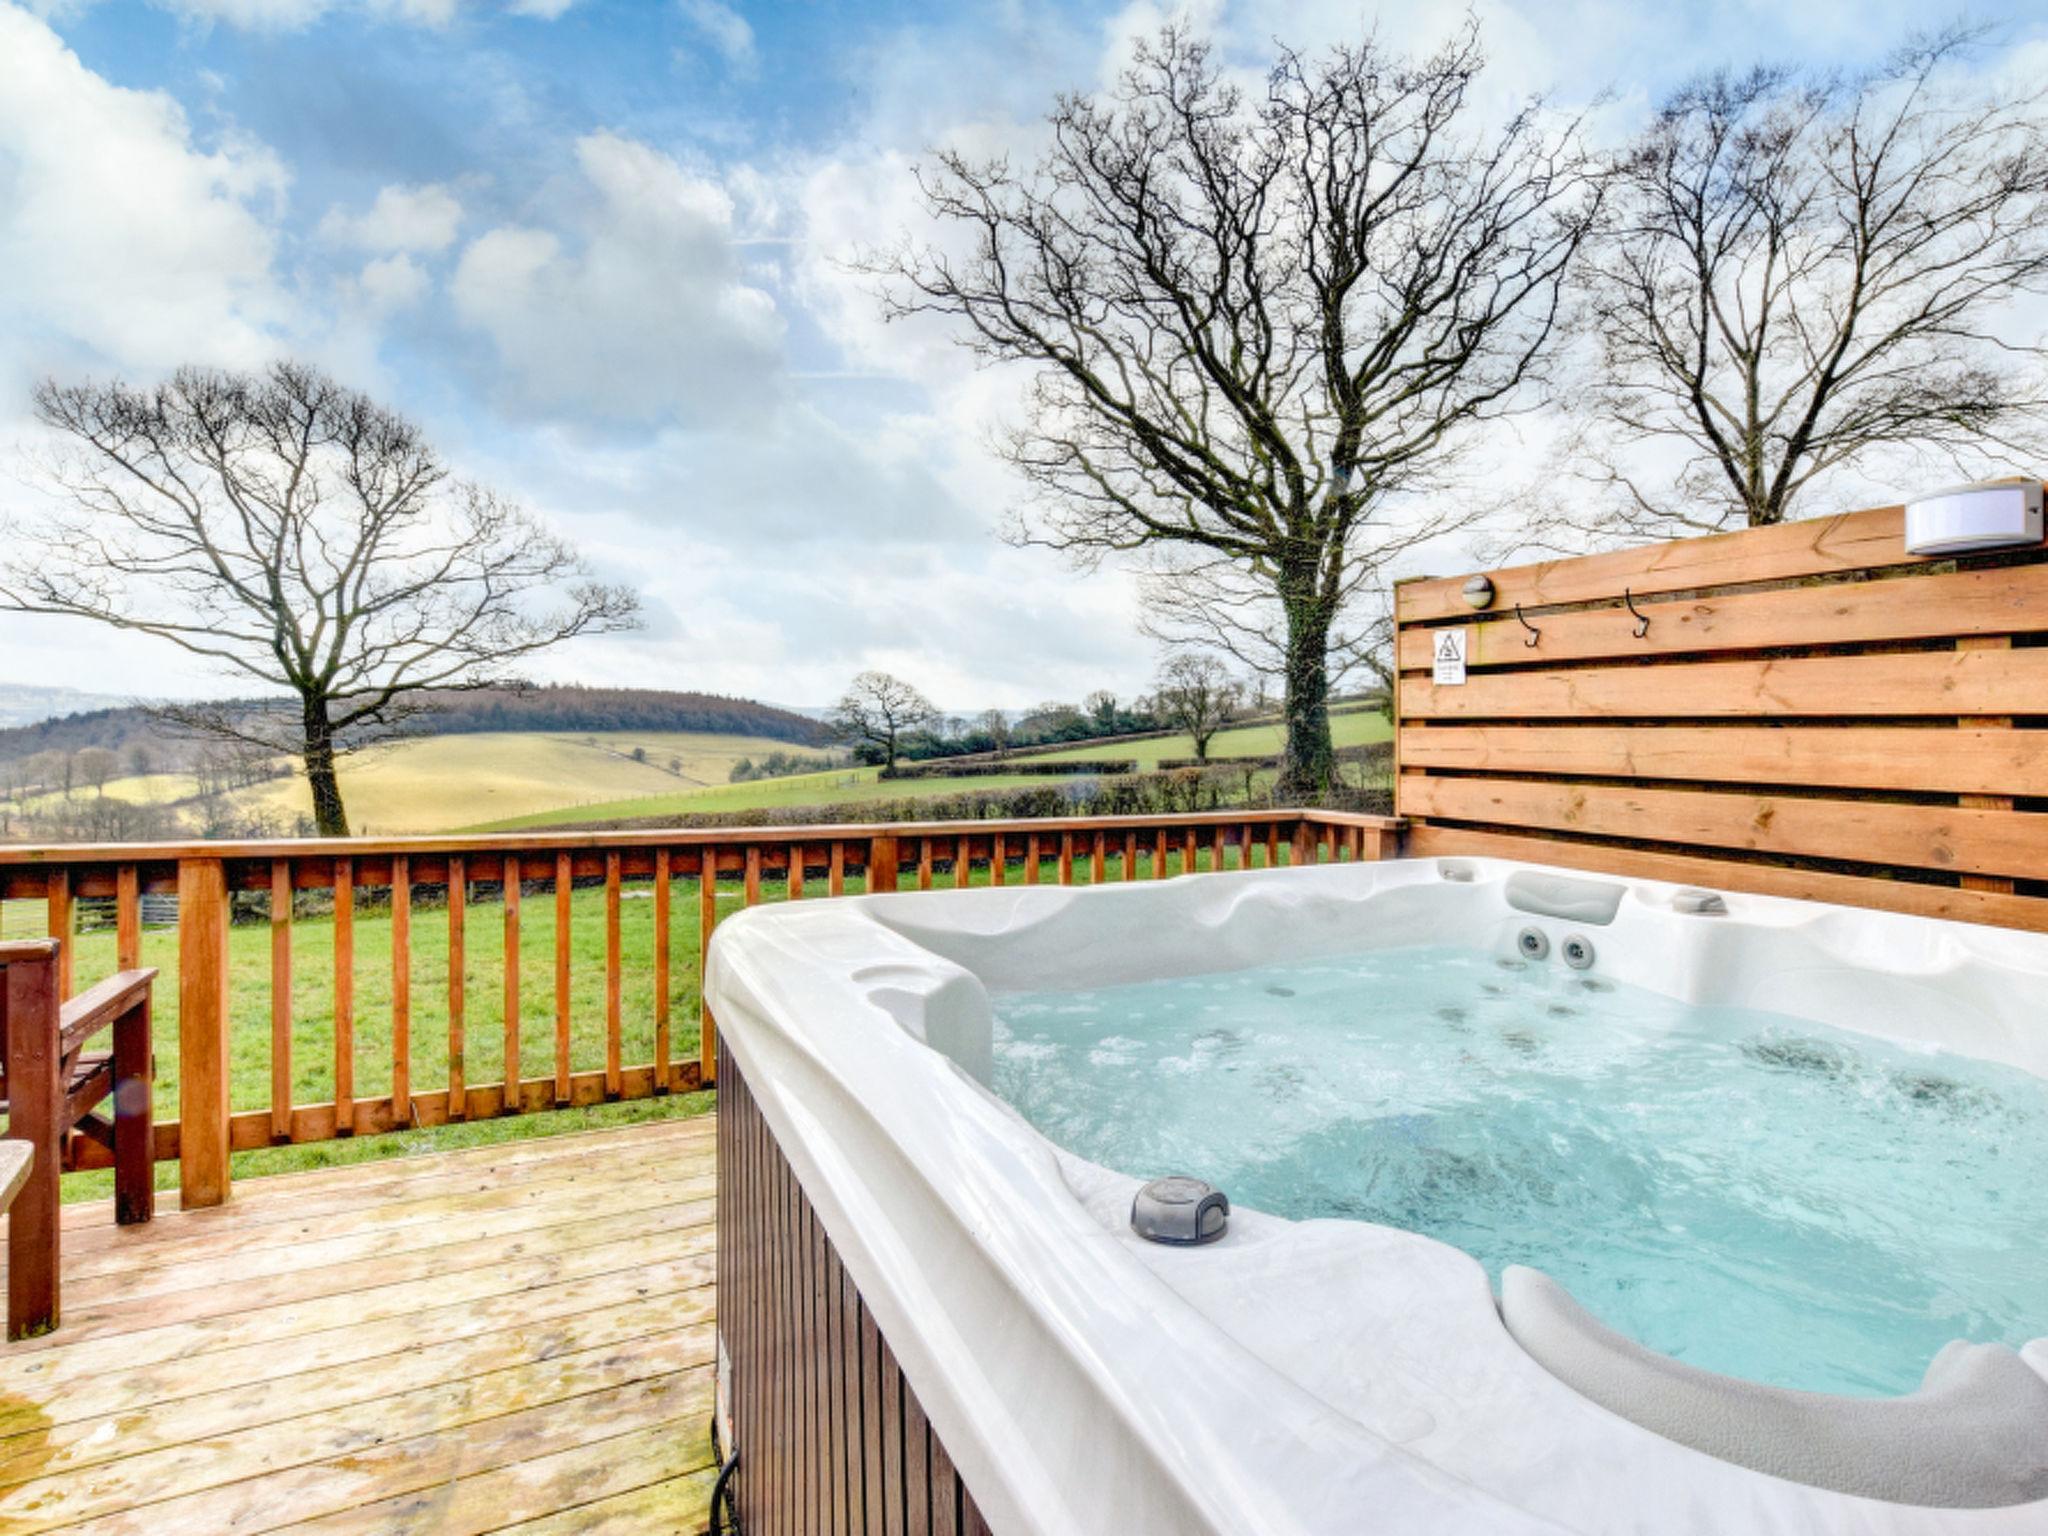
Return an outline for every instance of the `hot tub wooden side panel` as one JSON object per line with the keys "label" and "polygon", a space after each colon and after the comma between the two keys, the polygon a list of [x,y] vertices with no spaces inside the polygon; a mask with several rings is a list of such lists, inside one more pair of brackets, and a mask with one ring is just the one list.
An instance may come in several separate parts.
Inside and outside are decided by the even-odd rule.
{"label": "hot tub wooden side panel", "polygon": [[726,1354],[738,1468],[732,1479],[743,1529],[753,1536],[986,1536],[989,1529],[855,1287],[753,1099],[738,1067],[721,1042],[719,1053],[718,1326]]}

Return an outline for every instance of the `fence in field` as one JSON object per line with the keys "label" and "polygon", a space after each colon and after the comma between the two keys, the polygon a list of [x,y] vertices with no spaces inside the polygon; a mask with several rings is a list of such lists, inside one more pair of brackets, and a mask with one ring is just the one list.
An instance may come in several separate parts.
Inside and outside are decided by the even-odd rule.
{"label": "fence in field", "polygon": [[[2033,929],[2048,929],[2048,546],[1943,561],[1905,554],[1903,509],[1891,508],[1491,572],[1491,604],[1475,612],[1461,578],[1404,583],[1397,589],[1396,812],[1409,820],[1405,852],[1486,854]],[[1434,662],[1450,631],[1463,632],[1464,679],[1437,682]]]}
{"label": "fence in field", "polygon": [[[345,840],[0,848],[0,912],[30,901],[38,929],[63,939],[63,995],[80,990],[74,964],[81,903],[112,903],[115,969],[142,963],[145,913],[165,895],[175,894],[177,996],[158,998],[159,1054],[171,1047],[164,1026],[174,1020],[179,1114],[156,1124],[156,1158],[179,1161],[184,1202],[199,1206],[226,1198],[231,1152],[655,1095],[703,1087],[716,1075],[715,1021],[701,1017],[693,1050],[678,1051],[673,1006],[675,903],[695,901],[698,966],[720,914],[721,883],[749,907],[776,890],[793,900],[821,881],[827,894],[968,885],[978,868],[990,885],[1092,882],[1162,877],[1170,873],[1378,857],[1393,851],[1387,818],[1324,811],[1239,810],[1143,817]],[[230,937],[238,913],[269,927],[269,1105],[256,1110],[232,1104]],[[331,926],[329,975],[318,979],[331,1005],[332,1094],[318,1102],[294,1102],[295,929],[314,905]],[[357,919],[373,906],[389,930],[389,1092],[359,1095]],[[578,1067],[571,1044],[591,1022],[574,1017],[574,897],[578,888],[603,891],[602,1067]],[[553,926],[552,1072],[523,1077],[521,926],[538,921]],[[652,903],[652,1059],[625,1061],[622,907],[629,895]],[[499,990],[502,1070],[486,1082],[467,1071],[469,1018],[479,982]],[[416,1009],[414,942],[421,921],[445,922],[444,995]],[[446,1028],[446,1082],[414,1080],[416,1021]],[[477,978],[469,961],[473,920],[502,923],[504,957],[497,977]],[[66,1147],[71,1166],[99,1166],[104,1153],[82,1137]]]}

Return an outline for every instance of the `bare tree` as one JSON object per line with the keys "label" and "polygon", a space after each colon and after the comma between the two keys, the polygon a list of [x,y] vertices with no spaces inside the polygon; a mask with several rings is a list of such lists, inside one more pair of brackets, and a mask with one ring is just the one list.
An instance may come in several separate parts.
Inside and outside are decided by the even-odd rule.
{"label": "bare tree", "polygon": [[1100,97],[1062,96],[1050,117],[1050,146],[1032,171],[947,151],[919,175],[929,213],[967,243],[965,255],[916,246],[870,256],[891,317],[931,312],[952,319],[980,357],[1036,369],[1028,419],[1006,442],[1008,458],[1038,493],[1015,532],[1087,560],[1135,555],[1167,582],[1225,597],[1254,592],[1281,637],[1287,738],[1282,794],[1316,796],[1331,785],[1335,764],[1327,714],[1331,646],[1347,603],[1401,551],[1476,514],[1473,498],[1399,496],[1443,487],[1478,426],[1532,403],[1560,310],[1561,284],[1597,209],[1600,182],[1571,125],[1559,127],[1533,102],[1491,130],[1473,126],[1470,100],[1483,59],[1472,27],[1426,60],[1393,58],[1373,39],[1314,58],[1283,51],[1259,93],[1229,83],[1199,36],[1170,28]]}
{"label": "bare tree", "polygon": [[82,780],[93,788],[96,794],[103,794],[106,783],[117,774],[120,764],[119,756],[109,749],[98,747],[85,747],[76,754],[77,771]]}
{"label": "bare tree", "polygon": [[[1156,551],[1141,581],[1140,630],[1172,651],[1204,649],[1229,659],[1251,679],[1262,708],[1272,687],[1286,688],[1290,649],[1285,610],[1259,572],[1226,559],[1206,559],[1176,551]],[[1326,655],[1326,686],[1334,692],[1360,672],[1391,688],[1394,667],[1392,602],[1382,560],[1357,561],[1346,589],[1336,599]],[[1484,502],[1475,509],[1474,521],[1492,505]]]}
{"label": "bare tree", "polygon": [[2041,88],[1962,84],[1954,75],[1975,34],[1954,28],[1907,44],[1881,69],[1855,77],[1808,78],[1778,67],[1707,75],[1675,93],[1621,163],[1611,224],[1591,247],[1585,273],[1598,354],[1582,389],[1567,464],[1606,494],[1565,523],[1647,537],[1780,523],[1832,472],[1929,461],[1965,478],[1991,467],[2021,468],[2044,447],[2042,347],[2001,332],[2000,312],[2015,298],[2048,290],[2048,95]]}
{"label": "bare tree", "polygon": [[1005,757],[1011,738],[1011,728],[1008,714],[1000,708],[990,708],[981,714],[978,721],[981,731],[991,739],[996,758]]}
{"label": "bare tree", "polygon": [[422,709],[424,691],[493,686],[514,662],[577,635],[635,624],[638,600],[626,589],[593,582],[573,548],[526,513],[476,484],[455,480],[414,424],[308,367],[282,362],[256,376],[188,367],[155,388],[46,382],[36,391],[36,413],[66,447],[50,470],[62,507],[15,533],[17,556],[0,569],[0,608],[83,618],[161,638],[290,697],[290,705],[201,705],[164,711],[171,722],[206,735],[301,758],[321,834],[348,833],[335,759],[393,732]]}
{"label": "bare tree", "polygon": [[886,769],[894,770],[904,736],[927,727],[938,718],[938,710],[912,685],[881,671],[866,671],[857,676],[835,708],[835,724],[846,739],[870,744],[882,752]]}
{"label": "bare tree", "polygon": [[1118,699],[1114,692],[1104,689],[1098,689],[1088,694],[1082,702],[1082,708],[1094,721],[1099,731],[1105,734],[1114,733],[1118,722]]}
{"label": "bare tree", "polygon": [[1210,654],[1189,651],[1166,658],[1155,682],[1154,710],[1163,721],[1192,737],[1195,759],[1206,762],[1212,739],[1236,713],[1242,692],[1221,662]]}

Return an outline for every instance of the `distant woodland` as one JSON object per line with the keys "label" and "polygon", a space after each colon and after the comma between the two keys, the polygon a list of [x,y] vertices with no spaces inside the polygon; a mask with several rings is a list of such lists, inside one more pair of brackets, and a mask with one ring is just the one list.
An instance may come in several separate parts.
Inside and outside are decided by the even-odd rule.
{"label": "distant woodland", "polygon": [[[409,734],[431,735],[513,731],[611,732],[631,731],[742,734],[819,747],[830,738],[824,722],[749,700],[695,692],[553,685],[529,688],[447,692],[430,695],[431,710],[409,723]],[[93,747],[118,754],[126,768],[139,747],[153,768],[187,767],[198,749],[156,720],[144,706],[89,711],[0,730],[0,763],[47,753],[71,754]],[[249,710],[280,707],[263,701],[248,701]]]}

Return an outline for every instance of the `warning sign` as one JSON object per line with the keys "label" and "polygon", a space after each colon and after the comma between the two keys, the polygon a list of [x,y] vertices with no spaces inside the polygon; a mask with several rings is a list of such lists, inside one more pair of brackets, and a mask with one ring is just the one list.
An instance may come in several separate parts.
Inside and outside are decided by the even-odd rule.
{"label": "warning sign", "polygon": [[1439,629],[1435,633],[1433,663],[1433,681],[1438,686],[1450,686],[1463,685],[1466,681],[1466,670],[1471,630],[1467,627]]}

